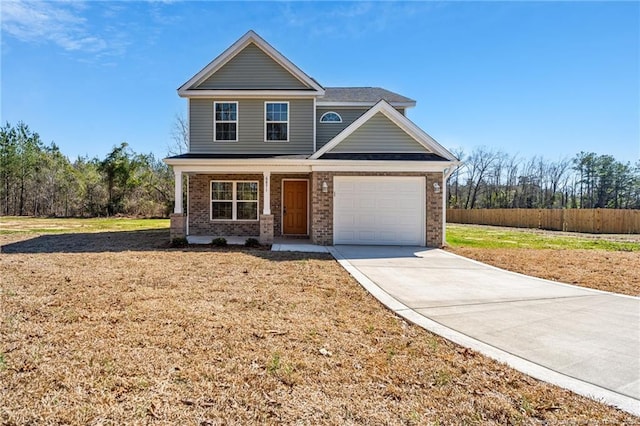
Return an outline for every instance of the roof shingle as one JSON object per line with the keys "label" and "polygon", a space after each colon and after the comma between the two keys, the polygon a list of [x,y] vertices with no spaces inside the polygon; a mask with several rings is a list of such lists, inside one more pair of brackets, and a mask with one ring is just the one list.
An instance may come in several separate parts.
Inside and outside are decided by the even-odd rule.
{"label": "roof shingle", "polygon": [[318,102],[335,102],[339,103],[346,102],[359,102],[376,103],[383,99],[391,104],[401,103],[402,104],[411,104],[415,105],[415,100],[406,97],[382,88],[376,87],[325,87],[325,96],[318,98]]}

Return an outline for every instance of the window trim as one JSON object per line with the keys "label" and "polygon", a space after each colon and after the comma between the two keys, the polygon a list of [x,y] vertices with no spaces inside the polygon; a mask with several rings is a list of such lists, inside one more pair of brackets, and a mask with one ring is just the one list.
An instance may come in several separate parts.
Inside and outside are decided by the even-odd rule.
{"label": "window trim", "polygon": [[[285,142],[289,142],[290,138],[290,114],[291,110],[289,101],[264,101],[264,114],[263,118],[264,124],[264,142],[271,143]],[[287,104],[287,121],[267,121],[267,104]],[[286,140],[267,140],[267,123],[285,123],[287,126],[287,136]]]}
{"label": "window trim", "polygon": [[[341,123],[343,122],[342,118],[340,114],[334,111],[328,111],[324,113],[323,113],[320,119],[320,123],[330,124],[334,124]],[[339,119],[339,121],[324,121],[325,116],[329,115],[330,114],[335,114]]]}
{"label": "window trim", "polygon": [[[230,142],[238,142],[239,138],[239,101],[214,101],[213,110],[213,138],[214,142],[223,142],[221,143]],[[236,104],[236,120],[234,121],[226,120],[216,121],[216,104]],[[217,123],[236,123],[236,137],[234,140],[228,139],[230,140],[222,139],[217,139]]]}
{"label": "window trim", "polygon": [[[210,208],[210,221],[215,222],[258,222],[260,214],[260,182],[257,180],[220,180],[212,179],[210,182],[209,190],[210,200],[209,206]],[[237,193],[237,183],[255,183],[257,187],[257,196],[256,200],[238,200]],[[232,183],[232,200],[213,200],[213,182],[218,183]],[[232,219],[217,219],[213,218],[213,202],[230,202],[232,205]],[[237,219],[237,206],[238,202],[247,202],[256,203],[256,219]]]}

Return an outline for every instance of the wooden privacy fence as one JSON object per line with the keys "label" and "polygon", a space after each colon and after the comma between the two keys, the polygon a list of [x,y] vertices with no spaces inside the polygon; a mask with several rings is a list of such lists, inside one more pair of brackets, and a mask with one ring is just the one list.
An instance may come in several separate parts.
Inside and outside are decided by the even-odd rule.
{"label": "wooden privacy fence", "polygon": [[447,209],[447,223],[479,224],[510,227],[533,228],[573,232],[596,233],[629,234],[640,234],[640,210],[604,209],[469,209]]}

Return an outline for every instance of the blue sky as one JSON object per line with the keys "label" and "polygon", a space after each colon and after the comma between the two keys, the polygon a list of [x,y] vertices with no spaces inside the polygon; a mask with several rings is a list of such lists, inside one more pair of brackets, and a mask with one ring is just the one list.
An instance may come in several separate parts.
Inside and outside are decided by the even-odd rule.
{"label": "blue sky", "polygon": [[417,106],[407,113],[411,119],[447,148],[468,152],[480,145],[528,158],[538,154],[553,160],[588,151],[615,156],[618,160],[635,162],[640,156],[640,4],[636,2],[273,2],[89,1],[26,2],[3,0],[0,4],[2,18],[1,123],[24,121],[47,143],[54,141],[72,159],[79,155],[104,157],[114,145],[126,140],[136,152],[166,156],[175,115],[186,112],[186,100],[177,97],[176,89],[251,28],[323,86],[380,86],[417,100]]}

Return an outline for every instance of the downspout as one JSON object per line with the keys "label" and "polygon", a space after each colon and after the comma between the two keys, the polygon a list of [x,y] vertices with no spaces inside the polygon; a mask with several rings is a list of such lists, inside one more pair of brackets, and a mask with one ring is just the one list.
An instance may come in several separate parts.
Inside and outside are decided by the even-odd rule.
{"label": "downspout", "polygon": [[458,161],[453,163],[450,167],[445,169],[443,172],[442,189],[443,187],[442,206],[443,217],[442,224],[442,246],[446,245],[446,218],[447,196],[447,181],[450,177],[462,164],[462,162]]}

